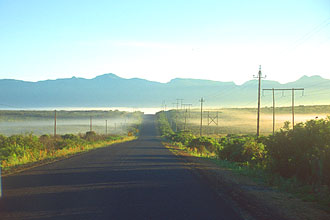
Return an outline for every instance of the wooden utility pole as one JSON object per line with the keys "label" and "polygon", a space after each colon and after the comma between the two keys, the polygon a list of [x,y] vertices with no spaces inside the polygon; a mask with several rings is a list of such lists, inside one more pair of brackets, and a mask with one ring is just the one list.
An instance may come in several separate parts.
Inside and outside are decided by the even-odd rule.
{"label": "wooden utility pole", "polygon": [[273,111],[273,136],[275,133],[275,90],[279,90],[280,89],[276,89],[272,88],[273,89],[263,89],[263,91],[270,90],[272,91],[273,103],[273,109],[272,107]]}
{"label": "wooden utility pole", "polygon": [[56,135],[57,125],[57,117],[56,113],[57,113],[55,109],[54,114],[54,140],[56,140],[56,136],[57,134]]}
{"label": "wooden utility pole", "polygon": [[181,100],[181,103],[183,99],[178,99],[176,99],[177,102],[173,104],[176,104],[175,119],[175,132],[179,131],[178,130],[178,115],[179,105],[179,101]]}
{"label": "wooden utility pole", "polygon": [[294,130],[294,123],[295,125],[294,118],[295,114],[294,113],[295,102],[294,101],[294,92],[297,90],[304,91],[304,88],[300,88],[284,89],[277,89],[271,88],[273,89],[262,89],[265,90],[271,90],[273,93],[273,135],[275,131],[275,97],[274,92],[277,91],[282,91],[282,92],[290,90],[291,92],[292,90],[292,127]]}
{"label": "wooden utility pole", "polygon": [[295,122],[294,121],[294,115],[295,117],[294,109],[295,101],[294,103],[294,98],[295,94],[294,94],[296,90],[298,90],[302,91],[302,95],[304,95],[304,88],[294,88],[290,89],[292,90],[292,128],[294,129]]}
{"label": "wooden utility pole", "polygon": [[166,106],[166,102],[167,101],[163,100],[162,105],[163,112],[164,110],[166,113],[167,104]]}
{"label": "wooden utility pole", "polygon": [[188,116],[190,119],[190,115],[192,104],[187,104],[188,106]]}
{"label": "wooden utility pole", "polygon": [[107,120],[105,120],[106,124],[105,129],[105,133],[107,136],[107,126],[108,128],[107,124]]}
{"label": "wooden utility pole", "polygon": [[180,102],[180,108],[182,111],[183,100],[185,99],[177,99],[177,107],[178,109],[179,100]]}
{"label": "wooden utility pole", "polygon": [[293,87],[292,89],[292,128],[294,131],[294,93],[295,89]]}
{"label": "wooden utility pole", "polygon": [[176,104],[175,102],[176,106],[177,111],[179,107],[179,103],[180,99],[176,99]]}
{"label": "wooden utility pole", "polygon": [[184,112],[184,131],[186,130],[187,124],[187,117],[190,117],[190,106],[193,104],[182,104]]}
{"label": "wooden utility pole", "polygon": [[90,131],[92,131],[92,116],[90,116]]}
{"label": "wooden utility pole", "polygon": [[184,118],[185,116],[184,127],[184,131],[186,131],[187,115],[187,109],[185,109]]}
{"label": "wooden utility pole", "polygon": [[275,95],[274,88],[272,88],[272,92],[273,102],[273,136],[275,133]]}
{"label": "wooden utility pole", "polygon": [[261,70],[261,66],[260,64],[259,69],[258,76],[255,76],[253,77],[258,79],[258,105],[257,120],[257,137],[259,136],[260,124],[260,100],[261,102],[260,98],[261,84],[261,79],[266,77],[267,76],[263,77],[262,76]]}
{"label": "wooden utility pole", "polygon": [[205,102],[205,99],[204,101],[203,97],[199,100],[201,103],[201,114],[200,129],[200,138],[202,135],[202,131],[203,117],[203,102]]}

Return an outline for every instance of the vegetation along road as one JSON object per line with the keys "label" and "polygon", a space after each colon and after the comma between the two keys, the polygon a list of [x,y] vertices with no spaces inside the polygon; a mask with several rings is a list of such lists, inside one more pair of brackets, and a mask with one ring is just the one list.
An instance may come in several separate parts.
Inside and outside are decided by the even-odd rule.
{"label": "vegetation along road", "polygon": [[160,140],[157,136],[154,121],[154,116],[146,115],[139,139],[133,141],[99,149],[64,160],[35,168],[3,178],[3,197],[0,202],[0,219],[241,219],[234,209],[228,203],[217,196],[203,179],[194,174],[186,163],[178,158],[162,145]]}

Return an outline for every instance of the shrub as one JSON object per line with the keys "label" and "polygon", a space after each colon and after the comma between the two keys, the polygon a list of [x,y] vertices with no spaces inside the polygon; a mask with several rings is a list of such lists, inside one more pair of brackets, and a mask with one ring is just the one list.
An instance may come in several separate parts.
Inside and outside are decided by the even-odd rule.
{"label": "shrub", "polygon": [[329,161],[330,157],[329,153],[330,139],[330,118],[328,117],[327,119],[311,120],[304,123],[297,124],[293,130],[283,129],[279,132],[265,140],[266,147],[269,155],[269,167],[271,171],[277,173],[286,178],[294,177],[303,182],[311,184],[328,184],[330,187],[328,171],[330,167]]}
{"label": "shrub", "polygon": [[189,143],[188,147],[193,149],[196,150],[201,153],[205,152],[205,150],[206,150],[211,153],[215,153],[220,146],[216,139],[208,137],[197,137],[199,138],[195,138],[191,139],[190,143]]}
{"label": "shrub", "polygon": [[86,132],[84,139],[88,141],[95,141],[97,138],[96,132],[92,131],[87,131],[89,132]]}
{"label": "shrub", "polygon": [[108,141],[121,139],[123,137],[117,136],[111,136],[99,135],[94,132],[88,132],[84,135],[80,135],[68,134],[56,137],[56,141],[53,136],[47,135],[43,135],[39,137],[32,134],[22,135],[13,135],[9,137],[4,136],[0,134],[0,159],[5,167],[14,166],[23,163],[32,162],[50,157],[59,152],[65,153],[63,152],[75,152],[74,148],[78,151],[82,149],[89,144],[93,144],[98,141]]}
{"label": "shrub", "polygon": [[171,140],[175,142],[179,142],[183,144],[184,145],[189,145],[189,143],[196,137],[194,136],[190,133],[189,132],[181,131],[182,132],[178,132],[171,135]]}
{"label": "shrub", "polygon": [[171,128],[166,116],[165,112],[161,111],[156,114],[157,120],[159,131],[162,136],[167,138],[171,138],[171,137],[174,133],[172,129]]}

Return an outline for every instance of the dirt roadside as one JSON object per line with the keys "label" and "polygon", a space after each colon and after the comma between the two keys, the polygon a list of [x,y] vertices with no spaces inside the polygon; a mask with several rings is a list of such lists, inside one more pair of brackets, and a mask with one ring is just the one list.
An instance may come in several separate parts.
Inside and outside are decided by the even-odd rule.
{"label": "dirt roadside", "polygon": [[223,168],[204,158],[195,157],[175,146],[164,143],[164,145],[168,148],[175,154],[191,166],[192,170],[198,175],[205,179],[218,194],[220,196],[225,198],[231,206],[235,207],[245,219],[270,220],[330,220],[330,215],[323,210],[319,209],[315,203],[309,202],[305,202],[287,193],[280,192],[274,188],[268,187],[254,181],[249,177],[237,174],[227,168]]}

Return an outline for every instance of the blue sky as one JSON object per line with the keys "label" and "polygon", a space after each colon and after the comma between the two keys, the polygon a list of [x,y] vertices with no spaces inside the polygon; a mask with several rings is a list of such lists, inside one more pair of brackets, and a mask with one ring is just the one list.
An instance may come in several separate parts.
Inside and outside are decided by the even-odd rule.
{"label": "blue sky", "polygon": [[296,0],[256,1],[234,0],[230,1],[210,0],[197,1],[169,0],[164,1],[102,0],[87,1],[81,0],[0,0],[0,78],[7,78],[34,81],[49,79],[76,77],[92,78],[103,73],[113,73],[126,78],[138,77],[161,82],[166,82],[173,78],[198,78],[223,81],[232,81],[239,83],[252,79],[253,74],[257,73],[259,63],[268,79],[283,82],[293,81],[304,75],[320,75],[330,80],[330,0]]}

